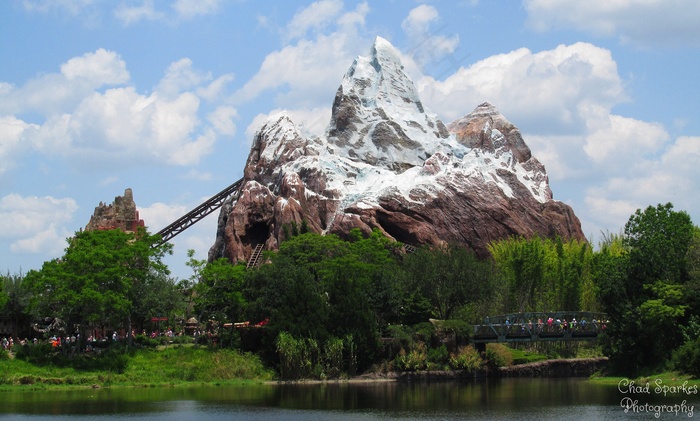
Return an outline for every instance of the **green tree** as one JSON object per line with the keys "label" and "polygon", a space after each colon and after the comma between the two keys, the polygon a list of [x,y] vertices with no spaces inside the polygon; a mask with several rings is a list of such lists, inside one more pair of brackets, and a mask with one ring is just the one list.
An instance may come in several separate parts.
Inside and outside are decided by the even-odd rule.
{"label": "green tree", "polygon": [[300,340],[312,340],[323,348],[331,338],[353,338],[345,342],[353,345],[353,350],[346,355],[357,355],[357,365],[361,368],[369,364],[378,346],[379,324],[394,320],[395,316],[392,312],[400,307],[400,294],[396,284],[392,246],[380,233],[376,232],[365,238],[357,229],[349,233],[349,241],[343,241],[338,236],[307,233],[293,236],[281,244],[279,252],[266,255],[270,263],[246,272],[246,287],[244,296],[248,301],[247,313],[252,321],[270,318],[266,333],[266,347],[270,356],[280,334],[284,332]]}
{"label": "green tree", "polygon": [[644,369],[662,368],[672,351],[683,342],[682,327],[687,317],[688,302],[687,287],[689,276],[687,258],[695,229],[687,213],[674,211],[671,203],[636,211],[626,224],[621,238],[623,247],[621,253],[614,255],[611,249],[602,249],[596,260],[595,276],[601,302],[611,321],[603,341],[603,350],[610,357],[613,368],[626,375],[633,375]]}
{"label": "green tree", "polygon": [[199,281],[194,286],[194,309],[200,320],[216,320],[220,322],[233,322],[240,321],[245,304],[243,296],[244,277],[245,267],[241,264],[233,265],[226,258],[221,258],[207,264],[201,269]]}
{"label": "green tree", "polygon": [[450,319],[457,310],[470,303],[476,303],[488,296],[491,291],[492,281],[492,267],[490,261],[480,261],[474,253],[461,246],[454,245],[444,248],[422,248],[406,257],[403,265],[407,279],[407,289],[418,292],[431,303],[435,318],[441,319]]}
{"label": "green tree", "polygon": [[689,307],[689,314],[700,315],[700,228],[696,226],[693,232],[693,237],[688,248],[688,252],[686,256],[687,273],[688,279],[685,285],[686,289],[685,293]]}
{"label": "green tree", "polygon": [[73,238],[68,239],[68,245],[63,258],[45,262],[40,270],[30,271],[25,278],[32,293],[31,306],[36,314],[42,316],[54,316],[63,319],[68,327],[79,326],[83,339],[89,327],[104,323],[115,328],[122,326],[130,331],[134,301],[139,298],[138,292],[143,290],[142,286],[152,275],[167,274],[167,268],[162,262],[162,257],[171,250],[171,245],[154,246],[160,238],[148,234],[142,227],[135,233],[129,233],[118,230],[102,230],[77,232]]}
{"label": "green tree", "polygon": [[11,274],[9,272],[5,275],[0,275],[0,318],[9,322],[13,330],[10,334],[15,337],[25,336],[29,333],[31,321],[31,316],[29,312],[29,301],[32,293],[28,290],[23,273]]}
{"label": "green tree", "polygon": [[135,283],[131,294],[133,307],[132,310],[132,322],[138,333],[146,327],[152,318],[159,317],[166,317],[170,320],[185,320],[186,316],[186,298],[179,284],[174,279],[163,272],[157,271],[151,271],[143,282]]}
{"label": "green tree", "polygon": [[490,244],[489,249],[494,259],[497,272],[496,290],[500,301],[496,306],[503,313],[528,311],[589,310],[597,310],[595,290],[591,275],[593,249],[585,241],[571,240],[565,243],[561,238],[545,239],[534,237],[529,239],[513,237]]}

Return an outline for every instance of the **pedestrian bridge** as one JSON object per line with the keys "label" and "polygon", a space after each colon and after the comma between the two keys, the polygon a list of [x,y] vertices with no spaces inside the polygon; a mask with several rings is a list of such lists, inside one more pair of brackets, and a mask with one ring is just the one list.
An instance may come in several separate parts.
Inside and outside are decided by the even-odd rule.
{"label": "pedestrian bridge", "polygon": [[471,340],[478,348],[482,348],[486,343],[494,343],[550,341],[594,340],[607,326],[608,321],[605,313],[560,311],[561,312],[537,312],[515,313],[489,317],[485,318],[482,324],[474,325]]}

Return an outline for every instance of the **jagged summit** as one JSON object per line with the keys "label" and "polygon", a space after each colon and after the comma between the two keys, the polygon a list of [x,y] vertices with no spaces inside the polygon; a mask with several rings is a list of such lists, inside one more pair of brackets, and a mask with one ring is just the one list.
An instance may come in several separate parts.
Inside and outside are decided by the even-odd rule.
{"label": "jagged summit", "polygon": [[271,117],[255,135],[244,173],[245,181],[239,193],[222,206],[216,241],[210,251],[209,258],[227,257],[233,261],[247,259],[255,246],[263,243],[267,249],[276,249],[284,238],[285,226],[305,222],[314,232],[344,235],[355,227],[367,233],[376,228],[389,237],[411,245],[461,243],[484,255],[490,242],[513,235],[573,238],[585,240],[579,221],[570,207],[553,199],[544,166],[531,154],[518,129],[488,103],[481,104],[470,113],[446,126],[423,106],[413,83],[403,70],[399,52],[385,39],[377,37],[368,55],[356,58],[342,79],[333,103],[331,120],[323,137],[305,135],[288,116],[281,114]]}
{"label": "jagged summit", "polygon": [[133,192],[131,188],[126,188],[123,196],[116,196],[112,204],[99,203],[85,228],[86,231],[120,229],[127,232],[134,232],[140,227],[144,227],[144,222],[140,217],[133,196]]}
{"label": "jagged summit", "polygon": [[422,163],[439,148],[439,140],[449,138],[449,133],[437,116],[426,111],[412,81],[404,72],[398,51],[386,40],[377,36],[368,56],[357,57],[345,75],[337,92],[333,103],[331,120],[325,135],[335,154],[346,156],[352,159],[394,170],[399,172]]}

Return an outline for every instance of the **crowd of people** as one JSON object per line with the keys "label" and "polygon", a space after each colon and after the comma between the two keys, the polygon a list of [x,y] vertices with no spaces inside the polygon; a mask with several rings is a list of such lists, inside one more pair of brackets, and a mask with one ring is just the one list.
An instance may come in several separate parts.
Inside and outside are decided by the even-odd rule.
{"label": "crowd of people", "polygon": [[539,317],[535,325],[530,318],[527,322],[523,319],[516,323],[511,322],[510,318],[506,318],[504,325],[507,333],[511,333],[515,332],[519,329],[521,333],[529,332],[534,334],[547,333],[584,332],[597,332],[600,330],[605,330],[609,321],[607,320],[600,320],[593,318],[590,322],[583,318],[579,321],[574,317],[569,320],[562,318],[550,316],[544,320]]}

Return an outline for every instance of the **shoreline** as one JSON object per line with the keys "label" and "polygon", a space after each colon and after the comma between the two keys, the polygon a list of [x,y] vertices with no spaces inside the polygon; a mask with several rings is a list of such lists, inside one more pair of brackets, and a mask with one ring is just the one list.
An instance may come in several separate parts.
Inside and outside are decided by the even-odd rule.
{"label": "shoreline", "polygon": [[434,370],[403,372],[371,372],[348,378],[319,380],[315,379],[283,380],[273,380],[265,383],[272,384],[316,384],[341,383],[403,382],[448,381],[492,377],[497,378],[520,377],[547,378],[578,377],[589,377],[601,370],[608,361],[608,357],[553,359],[498,368],[496,371],[490,372],[486,369],[482,369],[471,372],[459,370]]}
{"label": "shoreline", "polygon": [[[316,379],[282,380],[248,379],[234,379],[209,381],[177,382],[154,382],[126,384],[50,384],[0,385],[0,392],[30,391],[79,390],[93,389],[160,388],[215,387],[223,387],[231,385],[305,385],[328,384],[361,384],[399,382],[443,382],[474,379],[493,378],[586,378],[591,382],[616,384],[622,377],[607,376],[597,377],[608,361],[607,357],[554,359],[497,368],[494,372],[484,369],[471,372],[456,370],[442,370],[407,372],[371,372],[351,377],[320,380]],[[669,384],[686,380],[681,376],[670,373],[660,373],[655,376],[648,376],[647,378],[663,377]],[[700,384],[700,379],[688,380],[693,384]]]}

